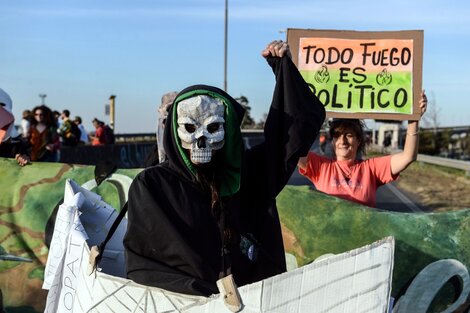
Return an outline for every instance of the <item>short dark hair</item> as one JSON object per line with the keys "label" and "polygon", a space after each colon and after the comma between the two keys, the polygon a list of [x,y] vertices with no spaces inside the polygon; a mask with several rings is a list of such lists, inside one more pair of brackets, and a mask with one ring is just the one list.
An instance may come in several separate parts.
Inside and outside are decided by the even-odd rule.
{"label": "short dark hair", "polygon": [[365,124],[362,120],[356,119],[333,119],[329,124],[330,127],[329,132],[331,138],[336,137],[337,133],[341,134],[348,130],[352,131],[357,138],[359,139],[360,143],[358,149],[359,152],[365,154],[365,139],[364,132]]}
{"label": "short dark hair", "polygon": [[96,118],[95,117],[92,121],[94,124],[96,121],[97,124],[103,126],[105,123],[103,121],[99,120]]}
{"label": "short dark hair", "polygon": [[66,109],[61,112],[67,117],[71,116],[70,115],[70,111]]}

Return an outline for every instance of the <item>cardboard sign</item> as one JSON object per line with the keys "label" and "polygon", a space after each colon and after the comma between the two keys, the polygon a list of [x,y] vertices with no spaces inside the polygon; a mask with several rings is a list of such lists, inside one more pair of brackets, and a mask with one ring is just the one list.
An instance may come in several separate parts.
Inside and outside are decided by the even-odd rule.
{"label": "cardboard sign", "polygon": [[[78,312],[74,305],[77,294],[77,287],[83,249],[83,245],[94,245],[102,243],[118,214],[115,209],[102,200],[101,196],[85,189],[69,178],[66,182],[64,194],[64,203],[60,206],[58,211],[45,271],[43,288],[49,290],[46,303],[45,313],[55,313]],[[127,220],[123,219],[103,254],[100,266],[106,266],[106,273],[125,277],[125,265],[123,239],[127,225]],[[93,183],[87,185],[93,187]],[[123,180],[126,185],[127,180]]]}
{"label": "cardboard sign", "polygon": [[422,65],[423,31],[364,32],[348,31],[288,29],[287,36],[294,62],[311,89],[324,105],[327,112],[327,117],[380,119],[393,120],[416,120],[420,118],[419,108],[422,80]]}

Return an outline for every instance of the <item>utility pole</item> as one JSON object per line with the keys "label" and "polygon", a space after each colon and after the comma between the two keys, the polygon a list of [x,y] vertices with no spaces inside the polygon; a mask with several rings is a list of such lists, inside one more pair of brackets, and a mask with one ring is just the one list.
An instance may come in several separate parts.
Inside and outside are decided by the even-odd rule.
{"label": "utility pole", "polygon": [[45,105],[45,98],[48,96],[45,94],[39,94],[39,96],[41,99],[41,105]]}
{"label": "utility pole", "polygon": [[228,0],[225,0],[225,27],[224,46],[224,91],[227,92],[227,58],[228,38]]}
{"label": "utility pole", "polygon": [[115,129],[115,100],[116,96],[115,95],[111,95],[109,99],[110,101],[110,110],[109,114],[110,116],[110,126],[114,131]]}

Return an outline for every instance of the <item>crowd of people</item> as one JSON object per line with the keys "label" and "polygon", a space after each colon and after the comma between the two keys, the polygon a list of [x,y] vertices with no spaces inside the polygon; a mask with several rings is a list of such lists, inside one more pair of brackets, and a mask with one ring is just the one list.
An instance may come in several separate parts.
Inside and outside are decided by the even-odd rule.
{"label": "crowd of people", "polygon": [[[416,158],[419,130],[417,121],[409,121],[404,151],[395,154],[363,160],[365,141],[362,121],[351,119],[336,119],[331,121],[329,134],[333,141],[334,157],[328,158],[309,151],[316,137],[321,134],[321,145],[326,141],[326,133],[319,134],[325,119],[325,107],[312,92],[292,62],[289,46],[284,41],[272,41],[261,53],[274,72],[276,82],[271,105],[264,129],[264,142],[248,149],[244,148],[240,127],[245,110],[235,99],[219,88],[205,85],[189,86],[178,93],[173,92],[163,96],[157,133],[158,139],[158,155],[145,170],[138,174],[130,188],[128,198],[128,227],[124,240],[128,277],[136,282],[182,293],[207,296],[217,292],[216,280],[231,277],[236,285],[245,285],[286,271],[284,251],[280,224],[275,198],[286,184],[296,167],[313,182],[317,190],[370,206],[375,206],[375,192],[378,186],[394,180]],[[97,119],[92,120],[96,133],[86,137],[80,116],[71,121],[69,110],[64,110],[60,116],[60,124],[49,107],[42,105],[24,114],[24,140],[32,147],[30,160],[57,161],[57,150],[62,146],[85,144],[106,144],[110,138],[105,124]],[[12,124],[12,116],[1,119],[0,129],[7,129]],[[420,103],[421,114],[426,111],[427,100],[423,91]],[[25,151],[19,146],[14,152],[17,158]],[[11,112],[11,98],[2,112]]]}
{"label": "crowd of people", "polygon": [[102,121],[95,118],[92,123],[96,131],[87,132],[79,115],[72,120],[70,116],[70,111],[65,109],[60,113],[51,109],[46,105],[39,105],[30,110],[23,110],[22,117],[18,130],[15,126],[15,119],[12,112],[13,101],[7,92],[0,88],[0,105],[2,109],[0,112],[0,135],[1,139],[0,156],[16,158],[22,167],[32,161],[47,162],[58,162],[61,149],[65,147],[74,147],[82,145],[102,145],[114,143],[114,133],[112,129]]}

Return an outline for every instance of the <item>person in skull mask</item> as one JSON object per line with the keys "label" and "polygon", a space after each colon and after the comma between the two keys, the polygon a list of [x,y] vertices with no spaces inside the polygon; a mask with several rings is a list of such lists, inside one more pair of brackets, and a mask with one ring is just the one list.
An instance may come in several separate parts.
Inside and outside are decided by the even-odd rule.
{"label": "person in skull mask", "polygon": [[240,127],[244,112],[242,106],[228,94],[218,88],[204,85],[197,85],[186,88],[179,93],[170,109],[166,123],[163,142],[168,161],[146,169],[137,176],[130,187],[128,205],[128,227],[124,240],[128,277],[137,283],[154,286],[175,292],[207,296],[218,292],[215,281],[230,274],[239,287],[286,271],[285,258],[280,223],[274,199],[286,184],[296,166],[299,157],[305,156],[316,137],[325,117],[323,105],[313,94],[290,59],[290,50],[285,42],[273,41],[262,53],[276,75],[276,84],[270,109],[264,130],[265,142],[244,151]]}
{"label": "person in skull mask", "polygon": [[12,113],[12,101],[9,95],[2,89],[0,89],[0,157],[15,158],[20,166],[24,166],[30,162],[29,151],[27,144],[16,131],[14,124],[14,117]]}

